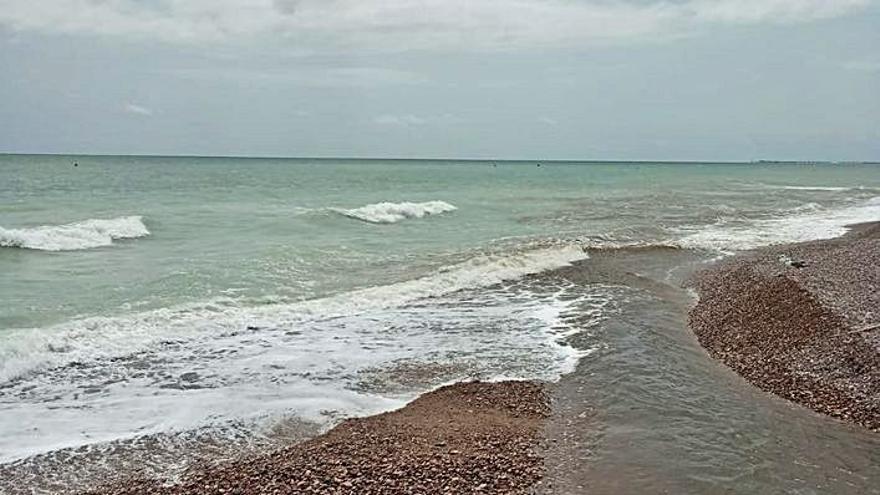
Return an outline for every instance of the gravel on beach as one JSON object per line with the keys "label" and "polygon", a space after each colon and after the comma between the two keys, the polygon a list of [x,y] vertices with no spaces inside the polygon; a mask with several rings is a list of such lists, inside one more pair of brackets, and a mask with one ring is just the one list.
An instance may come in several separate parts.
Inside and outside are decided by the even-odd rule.
{"label": "gravel on beach", "polygon": [[[544,430],[552,425],[549,386],[531,381],[467,382],[443,387],[419,397],[402,409],[374,416],[346,420],[328,432],[304,442],[222,463],[194,466],[175,481],[137,478],[114,482],[90,493],[96,495],[173,494],[533,494],[553,483],[556,493],[580,493],[565,488],[587,486],[589,476],[565,483],[566,472],[553,474],[553,466],[545,466],[546,442],[566,441],[576,431],[579,436],[594,429],[591,417],[577,414],[579,429],[575,431],[570,413],[555,411],[557,430]],[[756,386],[812,409],[876,431],[880,425],[880,224],[860,226],[842,238],[759,249],[721,261],[692,277],[691,284],[701,296],[689,315],[690,326],[705,349]],[[593,281],[598,274],[571,267],[572,274],[588,274]],[[578,456],[577,463],[590,462]]]}
{"label": "gravel on beach", "polygon": [[696,275],[691,283],[699,294],[699,301],[690,313],[690,326],[708,352],[760,388],[823,413],[875,430],[880,430],[880,224],[857,225],[851,233],[836,239],[770,247],[739,255],[711,267]]}
{"label": "gravel on beach", "polygon": [[525,493],[543,474],[543,461],[535,452],[543,423],[550,414],[549,399],[543,384],[524,381],[508,381],[499,383],[469,382],[447,386],[423,395],[402,409],[370,417],[347,420],[326,433],[311,440],[271,452],[219,465],[195,468],[175,484],[169,485],[153,480],[131,480],[105,487],[92,493],[125,495],[155,493],[178,494],[468,494],[506,494]]}

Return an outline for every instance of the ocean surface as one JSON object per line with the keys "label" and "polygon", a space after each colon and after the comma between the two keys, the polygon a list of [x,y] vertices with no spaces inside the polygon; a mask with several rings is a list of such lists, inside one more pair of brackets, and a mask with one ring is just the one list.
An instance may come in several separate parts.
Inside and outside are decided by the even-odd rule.
{"label": "ocean surface", "polygon": [[[642,343],[596,337],[591,331],[640,305],[639,289],[623,278],[579,284],[545,275],[573,263],[589,267],[591,252],[651,250],[680,253],[662,263],[644,259],[622,271],[649,272],[679,291],[681,275],[722,256],[763,245],[835,237],[849,224],[880,219],[880,167],[874,165],[517,162],[0,155],[0,472],[10,492],[13,480],[47,492],[86,481],[96,458],[116,467],[136,458],[141,466],[185,464],[194,451],[223,452],[223,445],[262,447],[286,426],[300,424],[324,428],[344,417],[390,410],[439,385],[462,379],[536,378],[553,381],[593,358],[600,376],[611,340],[623,352]],[[867,435],[822,417],[839,435],[840,450]],[[689,359],[710,364],[709,357],[689,353]]]}

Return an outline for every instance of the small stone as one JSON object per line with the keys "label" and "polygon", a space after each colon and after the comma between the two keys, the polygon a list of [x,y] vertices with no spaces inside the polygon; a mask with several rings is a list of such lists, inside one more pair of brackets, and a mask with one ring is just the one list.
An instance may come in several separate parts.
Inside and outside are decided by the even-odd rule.
{"label": "small stone", "polygon": [[199,378],[199,374],[195,372],[188,372],[181,375],[180,376],[180,380],[187,382],[193,382],[198,380]]}

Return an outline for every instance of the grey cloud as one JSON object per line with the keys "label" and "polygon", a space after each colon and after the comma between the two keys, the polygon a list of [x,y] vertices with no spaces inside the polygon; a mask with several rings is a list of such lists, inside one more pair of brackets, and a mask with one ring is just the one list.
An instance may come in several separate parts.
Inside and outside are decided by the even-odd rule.
{"label": "grey cloud", "polygon": [[208,69],[179,69],[174,71],[174,75],[186,78],[204,80],[225,79],[242,83],[254,83],[331,88],[390,86],[401,85],[424,84],[429,82],[427,78],[415,72],[383,67],[304,67],[265,69],[256,69],[221,67],[215,67]]}
{"label": "grey cloud", "polygon": [[0,0],[0,66],[7,68],[0,91],[0,151],[325,156],[518,157],[624,159],[752,159],[757,158],[878,159],[877,118],[880,106],[877,54],[879,9],[861,1],[757,0],[506,1],[302,0],[295,2],[212,0],[46,0],[39,2]]}
{"label": "grey cloud", "polygon": [[386,114],[378,116],[373,119],[373,123],[380,125],[403,126],[408,126],[423,125],[428,122],[426,119],[410,114],[396,115]]}
{"label": "grey cloud", "polygon": [[851,71],[873,73],[880,72],[880,59],[874,60],[863,59],[859,60],[853,60],[845,62],[841,64],[844,69]]}
{"label": "grey cloud", "polygon": [[295,14],[299,6],[300,2],[299,0],[274,0],[273,4],[276,10],[283,14],[287,15],[291,15]]}
{"label": "grey cloud", "polygon": [[148,108],[138,104],[129,102],[124,105],[123,107],[125,111],[131,113],[144,116],[153,116],[153,111]]}
{"label": "grey cloud", "polygon": [[163,10],[135,0],[92,1],[88,0],[7,0],[0,12],[0,24],[19,31],[110,36],[178,43],[246,43],[269,39],[307,51],[508,50],[535,47],[559,47],[663,39],[689,33],[707,24],[804,22],[845,15],[867,7],[873,0],[692,0],[680,2],[653,1],[485,0],[474,2],[466,0],[275,0],[271,3],[247,3],[230,0],[166,0]]}

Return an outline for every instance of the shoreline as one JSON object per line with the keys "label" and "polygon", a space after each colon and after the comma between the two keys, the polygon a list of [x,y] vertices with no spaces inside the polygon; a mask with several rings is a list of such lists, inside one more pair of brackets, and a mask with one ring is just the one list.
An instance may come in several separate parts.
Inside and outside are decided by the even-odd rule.
{"label": "shoreline", "polygon": [[543,425],[550,414],[549,399],[545,385],[534,381],[473,382],[449,385],[424,394],[400,409],[372,416],[345,420],[327,432],[309,440],[269,452],[211,466],[195,466],[173,484],[163,484],[162,480],[133,478],[85,492],[98,495],[234,493],[345,494],[428,493],[465,493],[502,494],[523,493],[542,477],[543,463],[536,450]]}
{"label": "shoreline", "polygon": [[700,298],[689,314],[689,326],[707,352],[759,388],[823,414],[880,432],[880,314],[876,308],[880,308],[880,221],[849,226],[851,231],[838,238],[761,248],[720,261],[695,275],[690,282]]}
{"label": "shoreline", "polygon": [[[130,478],[85,492],[90,494],[195,493],[281,493],[505,493],[577,493],[589,486],[594,493],[616,493],[628,486],[704,490],[707,486],[690,479],[658,478],[617,454],[593,467],[596,450],[634,452],[605,431],[609,413],[627,425],[633,411],[609,411],[609,404],[602,404],[594,389],[599,387],[590,362],[582,361],[576,370],[552,385],[533,381],[461,382],[423,394],[402,408],[373,416],[346,420],[325,433],[306,441],[212,465],[193,465],[176,481]],[[859,293],[859,283],[847,283],[847,275],[860,268],[866,242],[876,249],[880,243],[880,223],[854,225],[846,235],[833,239],[768,247],[745,252],[675,276],[679,282],[660,281],[665,264],[654,265],[649,255],[639,250],[606,253],[558,270],[552,275],[580,284],[620,281],[668,300],[670,328],[677,328],[672,345],[688,355],[692,346],[716,359],[698,358],[696,364],[723,381],[729,373],[718,361],[728,366],[757,387],[816,410],[876,430],[877,409],[871,409],[871,396],[877,398],[877,381],[853,382],[853,362],[872,354],[862,346],[855,352],[841,351],[865,338],[847,333],[871,316],[863,308],[874,300]],[[763,305],[757,315],[792,314],[796,319],[769,318],[749,332],[739,327],[728,333],[730,321],[743,325],[752,321],[748,309],[759,302]],[[815,362],[826,375],[804,386],[803,367],[784,368],[793,363],[802,366]],[[836,390],[862,386],[862,395],[817,393],[830,380]],[[684,280],[701,294],[698,302],[687,302],[679,284]],[[679,258],[678,267],[698,258],[686,250],[668,253]],[[810,332],[773,344],[803,323]],[[782,263],[780,255],[807,263],[799,269]],[[812,349],[808,344],[828,334],[836,338]],[[626,269],[634,260],[640,263],[641,275]],[[783,359],[765,354],[789,349]],[[569,341],[577,347],[582,336],[576,335]],[[824,285],[829,272],[837,277]],[[640,462],[656,462],[649,456]]]}

